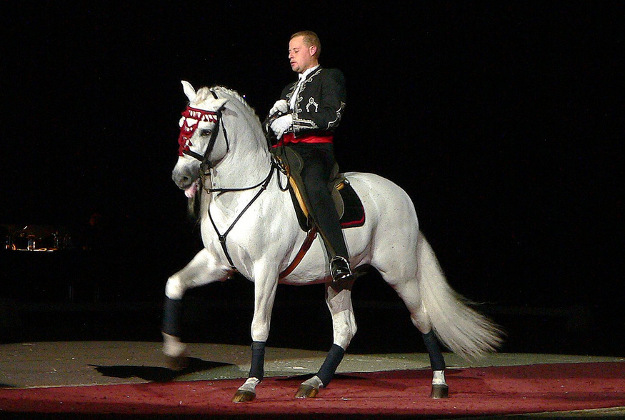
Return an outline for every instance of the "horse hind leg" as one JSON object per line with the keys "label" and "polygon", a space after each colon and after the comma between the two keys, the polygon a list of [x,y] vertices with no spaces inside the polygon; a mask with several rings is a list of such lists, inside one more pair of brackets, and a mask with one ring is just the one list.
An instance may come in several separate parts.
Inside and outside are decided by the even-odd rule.
{"label": "horse hind leg", "polygon": [[332,316],[334,336],[334,342],[327,355],[325,360],[316,375],[301,384],[295,396],[297,398],[308,398],[315,397],[318,393],[320,388],[327,387],[334,376],[337,369],[344,356],[345,352],[357,330],[351,298],[351,288],[353,285],[353,280],[345,287],[340,287],[330,284],[326,285],[326,302],[330,311]]}
{"label": "horse hind leg", "polygon": [[394,288],[409,310],[412,323],[420,331],[429,356],[430,364],[433,374],[432,385],[430,397],[435,399],[448,397],[448,386],[445,380],[445,372],[446,364],[437,338],[433,330],[429,316],[421,301],[420,292],[416,280],[410,280],[400,285],[393,285]]}

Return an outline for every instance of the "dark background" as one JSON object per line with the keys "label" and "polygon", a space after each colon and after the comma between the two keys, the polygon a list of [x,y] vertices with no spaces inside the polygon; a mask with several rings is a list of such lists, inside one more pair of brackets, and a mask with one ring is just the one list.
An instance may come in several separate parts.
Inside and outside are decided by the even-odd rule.
{"label": "dark background", "polygon": [[[413,198],[422,226],[455,290],[485,305],[481,308],[509,330],[508,351],[568,351],[622,354],[623,309],[622,276],[623,197],[621,192],[624,97],[621,92],[624,8],[620,2],[295,2],[95,2],[91,5],[46,1],[1,3],[2,24],[0,225],[49,225],[70,230],[76,250],[50,255],[1,252],[4,316],[15,312],[19,333],[6,321],[7,340],[37,338],[158,338],[159,305],[167,277],[185,265],[199,248],[198,231],[186,217],[186,199],[169,178],[177,157],[178,118],[186,103],[179,80],[188,80],[196,86],[223,84],[242,93],[263,119],[284,85],[294,78],[287,61],[289,34],[302,29],[314,29],[322,40],[321,64],[342,69],[348,82],[348,108],[335,144],[342,170],[379,173],[401,185]],[[362,341],[398,347],[410,324],[396,297],[375,274],[360,281],[354,292]],[[214,285],[191,293],[191,306],[235,311],[226,328],[207,318],[212,334],[195,339],[248,342],[251,286],[239,278],[228,285]],[[306,304],[310,325],[297,329],[319,331],[331,337],[321,289],[283,287],[279,291],[274,328],[279,328],[281,311],[290,319]],[[285,344],[316,346],[315,340],[288,331],[274,335],[295,339]],[[68,303],[99,303],[98,311],[92,307],[36,306],[40,303]],[[378,336],[398,319],[397,333]],[[100,214],[96,230],[88,226],[91,215]],[[72,285],[74,296],[68,300],[67,285]],[[62,321],[52,324],[50,310]],[[100,292],[92,297],[94,283]]]}

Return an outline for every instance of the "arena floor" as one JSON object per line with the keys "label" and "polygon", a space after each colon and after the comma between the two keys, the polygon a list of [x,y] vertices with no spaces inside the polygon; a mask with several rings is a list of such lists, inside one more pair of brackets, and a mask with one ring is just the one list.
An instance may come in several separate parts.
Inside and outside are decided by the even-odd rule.
{"label": "arena floor", "polygon": [[[224,384],[223,395],[231,396],[249,371],[250,353],[248,346],[220,344],[189,344],[191,363],[188,369],[177,375],[166,369],[159,342],[95,341],[74,341],[70,342],[37,342],[0,344],[0,415],[12,415],[52,413],[70,415],[78,413],[95,415],[99,409],[87,409],[89,397],[85,396],[84,401],[68,398],[65,408],[58,406],[59,390],[82,390],[91,389],[122,390],[129,403],[137,403],[143,394],[136,395],[122,387],[146,384]],[[535,354],[500,354],[491,355],[475,363],[469,363],[451,354],[446,354],[450,398],[445,403],[450,406],[440,412],[406,411],[396,400],[398,417],[470,417],[508,415],[544,417],[625,417],[625,389],[620,388],[625,382],[614,369],[625,367],[625,358]],[[396,372],[416,372],[411,382],[420,381],[425,394],[429,385],[428,356],[422,353],[394,354],[348,354],[339,367],[336,380],[315,399],[317,404],[325,403],[340,417],[350,414],[330,406],[337,403],[336,393],[351,383],[370,386],[371,398],[382,401],[390,396],[377,395],[381,391],[393,393],[390,384],[402,376]],[[206,413],[228,417],[245,414],[275,418],[303,414],[289,399],[287,394],[296,390],[301,378],[316,371],[325,357],[325,352],[280,348],[268,348],[266,353],[265,382],[258,387],[286,389],[283,404],[288,406],[284,416],[264,405],[260,390],[257,400],[247,404],[243,412],[237,413],[236,405],[225,400],[223,409]],[[559,399],[554,396],[548,398],[563,401],[570,400],[574,409],[562,411],[562,405],[554,405],[554,410],[544,410],[545,406],[537,403],[534,412],[531,404],[508,412],[500,406],[494,411],[485,409],[483,413],[468,406],[469,397],[483,399],[474,388],[463,388],[479,377],[488,378],[492,369],[515,368],[509,379],[518,381],[519,400],[525,400],[532,392],[525,380],[540,386],[553,379],[561,388],[572,386],[566,382],[568,377],[587,380],[587,384],[576,390],[564,391]],[[161,396],[148,405],[147,414],[199,415],[203,413],[199,405],[186,411],[168,411],[168,397]],[[359,412],[352,407],[353,418],[362,418],[378,409],[387,417],[395,412],[390,408],[386,411],[379,407]],[[515,387],[513,383],[497,385],[506,398],[511,398]],[[99,405],[105,414],[130,414],[122,409]],[[596,388],[589,396],[587,407],[579,390]],[[567,369],[577,369],[554,379],[547,368],[554,372]],[[327,416],[322,405],[313,411],[321,418]],[[494,382],[484,381],[491,387],[489,391],[495,401],[498,390],[491,389]],[[267,395],[265,403],[271,399],[281,400],[282,396]],[[323,393],[331,394],[333,398],[324,400]],[[406,387],[397,387],[399,393],[406,392]],[[43,395],[52,389],[57,394]],[[597,396],[602,396],[605,401],[597,402]],[[112,404],[115,400],[111,395],[108,401]],[[432,402],[422,399],[424,405]],[[262,410],[254,413],[255,406]],[[36,392],[38,396],[30,398]]]}

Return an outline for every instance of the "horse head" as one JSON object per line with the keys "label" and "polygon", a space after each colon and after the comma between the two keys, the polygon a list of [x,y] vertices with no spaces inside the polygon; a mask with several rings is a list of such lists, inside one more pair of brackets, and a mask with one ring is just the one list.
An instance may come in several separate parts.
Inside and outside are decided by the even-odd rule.
{"label": "horse head", "polygon": [[184,91],[190,103],[183,112],[179,123],[180,127],[179,144],[179,156],[171,177],[178,187],[185,190],[188,197],[192,197],[195,193],[203,165],[211,167],[224,158],[229,148],[227,136],[220,128],[221,120],[228,98],[218,98],[214,91],[206,87],[201,88],[196,92],[192,85],[186,81],[182,81]]}
{"label": "horse head", "polygon": [[[270,156],[259,119],[254,111],[240,94],[223,86],[203,87],[196,91],[190,83],[182,81],[184,92],[190,102],[180,118],[179,157],[173,171],[172,178],[178,187],[185,190],[187,197],[194,197],[201,176],[211,169],[211,177],[214,183],[224,183],[235,187],[240,183],[250,182],[257,178],[257,171],[270,164]],[[216,171],[221,175],[217,180]]]}

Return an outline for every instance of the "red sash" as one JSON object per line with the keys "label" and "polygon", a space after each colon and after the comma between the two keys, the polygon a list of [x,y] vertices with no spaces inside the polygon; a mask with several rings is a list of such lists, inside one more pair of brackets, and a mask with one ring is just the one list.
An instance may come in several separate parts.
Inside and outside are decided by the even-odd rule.
{"label": "red sash", "polygon": [[294,143],[306,143],[310,144],[327,143],[333,143],[333,134],[321,135],[310,135],[302,137],[296,138],[293,133],[285,133],[279,141],[276,146],[281,146],[285,144]]}

